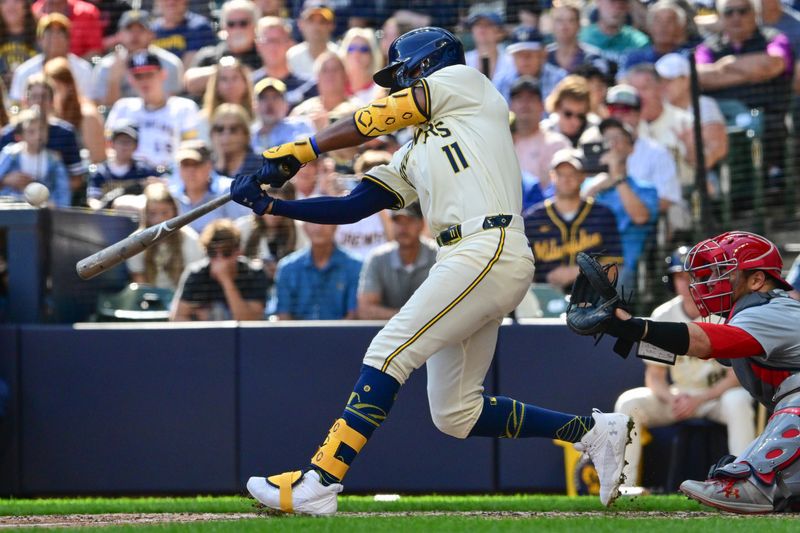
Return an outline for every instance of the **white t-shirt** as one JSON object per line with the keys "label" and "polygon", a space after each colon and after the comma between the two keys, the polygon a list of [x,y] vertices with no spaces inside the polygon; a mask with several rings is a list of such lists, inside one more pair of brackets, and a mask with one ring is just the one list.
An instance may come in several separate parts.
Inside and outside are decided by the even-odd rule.
{"label": "white t-shirt", "polygon": [[[313,68],[315,59],[310,52],[308,43],[304,41],[295,45],[288,49],[286,54],[288,66],[290,71],[299,77],[306,79],[310,79],[314,78]],[[330,41],[327,45],[327,50],[333,53],[338,53],[338,47]]]}
{"label": "white t-shirt", "polygon": [[[9,100],[16,102],[20,102],[24,96],[25,88],[28,78],[37,73],[43,72],[44,64],[43,60],[44,58],[43,54],[38,54],[21,64],[14,72],[9,93]],[[90,63],[76,55],[69,53],[67,56],[70,70],[80,91],[82,96],[88,97],[91,95],[92,67]]]}
{"label": "white t-shirt", "polygon": [[[197,232],[188,226],[180,227],[182,238],[181,248],[184,267],[206,256],[199,242],[199,238]],[[157,269],[157,273],[154,285],[160,288],[168,288],[174,290],[177,288],[177,283],[172,280],[165,267],[170,256],[169,255],[168,247],[163,243],[159,243],[156,249],[155,262]],[[129,258],[126,262],[127,267],[131,273],[145,273],[145,251]]]}
{"label": "white t-shirt", "polygon": [[435,235],[450,226],[473,218],[502,213],[520,214],[522,202],[521,174],[508,123],[508,107],[502,96],[485,76],[469,66],[456,65],[443,68],[421,81],[427,97],[430,120],[414,128],[414,137],[394,154],[391,162],[372,169],[364,176],[397,195],[397,208],[407,205],[418,199],[431,231]]}
{"label": "white t-shirt", "polygon": [[686,158],[686,148],[679,136],[680,133],[692,128],[694,118],[686,111],[664,102],[662,114],[655,120],[651,122],[641,120],[639,124],[639,136],[648,138],[653,140],[666,149],[670,154],[675,162],[679,180],[682,185],[692,185],[694,181],[694,170]]}
{"label": "white t-shirt", "polygon": [[335,235],[336,242],[338,246],[348,251],[362,261],[366,258],[370,251],[387,242],[387,238],[384,225],[380,213],[375,213],[353,224],[339,225]]}
{"label": "white t-shirt", "polygon": [[[235,224],[240,233],[240,247],[243,249],[250,237],[253,227],[253,214],[249,214],[236,219]],[[294,251],[298,250],[304,247],[308,244],[308,238],[302,227],[302,222],[294,220],[296,238]],[[266,236],[262,236],[258,244],[257,259],[271,259],[277,261],[277,258],[274,258],[272,253],[269,248],[269,241]]]}
{"label": "white t-shirt", "polygon": [[677,204],[682,203],[682,196],[681,185],[677,175],[677,169],[675,161],[669,151],[651,139],[639,136],[635,142],[633,151],[626,162],[629,175],[637,180],[652,184],[657,190],[658,198]]}
{"label": "white t-shirt", "polygon": [[49,166],[47,153],[44,149],[35,154],[30,154],[24,149],[20,151],[19,156],[20,171],[33,177],[38,181],[44,181],[48,173]]}
{"label": "white t-shirt", "polygon": [[132,97],[122,98],[113,105],[106,121],[106,128],[109,132],[119,120],[128,120],[136,124],[139,130],[139,140],[135,155],[153,166],[163,166],[170,169],[173,165],[175,153],[182,140],[198,138],[200,130],[200,114],[198,106],[190,99],[173,96],[168,98],[165,105],[158,109],[147,109],[142,98]]}

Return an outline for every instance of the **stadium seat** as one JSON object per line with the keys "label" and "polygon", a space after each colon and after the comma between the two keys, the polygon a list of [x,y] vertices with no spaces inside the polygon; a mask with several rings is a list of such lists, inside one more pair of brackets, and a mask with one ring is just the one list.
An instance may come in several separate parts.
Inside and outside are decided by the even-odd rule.
{"label": "stadium seat", "polygon": [[96,322],[130,322],[153,321],[167,321],[169,317],[169,309],[173,294],[171,290],[143,284],[131,283],[123,290],[115,294],[103,294],[99,296],[96,309]]}

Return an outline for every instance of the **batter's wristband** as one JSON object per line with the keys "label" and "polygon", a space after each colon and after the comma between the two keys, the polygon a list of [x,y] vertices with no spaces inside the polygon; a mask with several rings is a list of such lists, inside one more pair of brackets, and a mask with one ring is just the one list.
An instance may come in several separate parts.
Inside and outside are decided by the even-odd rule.
{"label": "batter's wristband", "polygon": [[654,321],[646,320],[647,328],[643,340],[676,355],[684,355],[689,351],[690,337],[687,323]]}
{"label": "batter's wristband", "polygon": [[314,152],[317,156],[319,156],[321,152],[318,146],[316,141],[315,136],[311,136],[309,139],[310,144]]}

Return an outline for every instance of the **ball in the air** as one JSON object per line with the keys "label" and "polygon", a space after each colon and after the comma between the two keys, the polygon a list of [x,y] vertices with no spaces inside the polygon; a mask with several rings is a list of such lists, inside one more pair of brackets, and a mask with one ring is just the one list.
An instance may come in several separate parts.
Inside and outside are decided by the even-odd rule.
{"label": "ball in the air", "polygon": [[28,203],[36,207],[41,207],[48,201],[50,194],[49,190],[44,184],[37,182],[32,182],[25,187],[24,192],[24,196]]}

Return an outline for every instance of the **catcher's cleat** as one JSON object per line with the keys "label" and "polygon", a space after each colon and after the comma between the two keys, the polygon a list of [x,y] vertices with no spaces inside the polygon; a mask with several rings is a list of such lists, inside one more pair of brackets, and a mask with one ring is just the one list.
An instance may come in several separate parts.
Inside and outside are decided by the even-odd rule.
{"label": "catcher's cleat", "polygon": [[750,481],[746,479],[724,478],[717,478],[704,481],[687,480],[680,485],[679,490],[689,497],[705,505],[729,512],[743,514],[763,514],[773,512],[774,508],[773,503]]}
{"label": "catcher's cleat", "polygon": [[326,486],[321,483],[317,472],[313,470],[304,473],[297,471],[284,473],[267,478],[261,477],[251,477],[247,483],[247,490],[255,499],[269,509],[282,512],[320,516],[327,516],[334,515],[337,510],[337,494],[343,490],[343,486],[337,483]]}
{"label": "catcher's cleat", "polygon": [[574,444],[574,448],[579,451],[584,452],[590,457],[599,477],[600,485],[600,502],[605,506],[611,505],[620,495],[619,487],[624,481],[623,468],[625,464],[624,454],[627,444],[631,442],[630,433],[633,427],[632,419],[628,416],[620,413],[603,413],[595,409],[592,415],[595,421],[595,426],[578,442]]}

